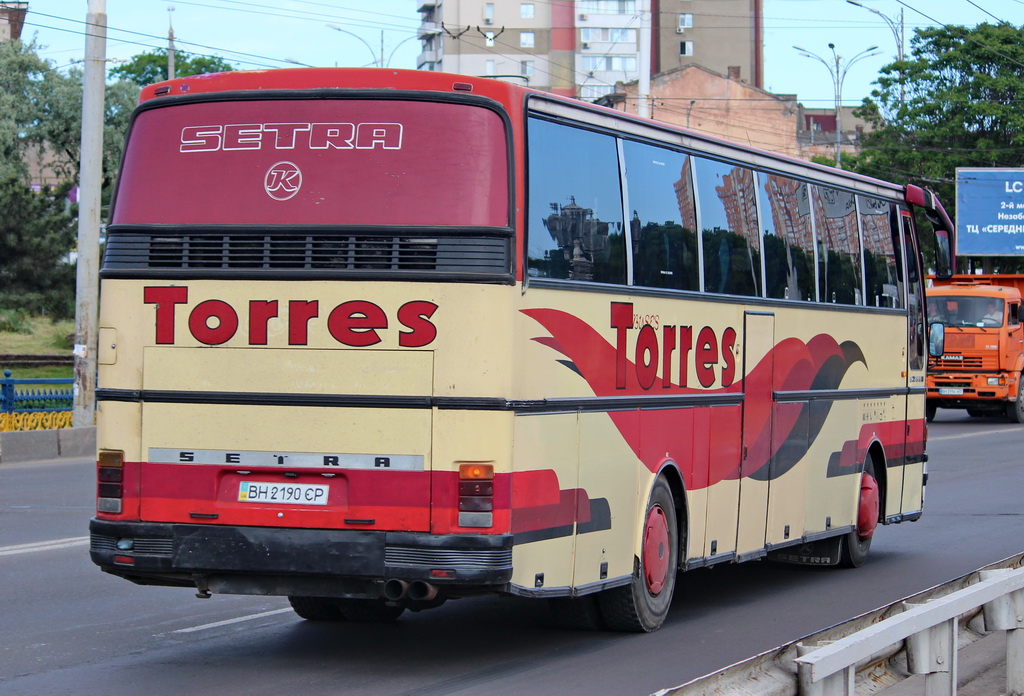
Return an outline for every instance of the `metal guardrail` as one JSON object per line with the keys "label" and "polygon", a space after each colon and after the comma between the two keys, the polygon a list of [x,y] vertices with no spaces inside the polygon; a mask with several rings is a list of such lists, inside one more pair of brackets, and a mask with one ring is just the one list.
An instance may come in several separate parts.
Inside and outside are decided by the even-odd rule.
{"label": "metal guardrail", "polygon": [[4,373],[4,378],[0,380],[0,431],[50,429],[70,426],[73,406],[73,378],[57,378],[13,379],[11,370],[7,369]]}
{"label": "metal guardrail", "polygon": [[1024,602],[1024,568],[981,571],[978,582],[946,596],[920,604],[908,604],[905,611],[836,641],[820,646],[801,645],[805,653],[795,659],[798,667],[799,693],[803,696],[854,696],[856,666],[891,645],[905,641],[909,673],[925,675],[925,693],[929,696],[956,696],[957,686],[958,618],[982,606],[986,631],[1007,631],[1007,689],[1009,694],[1024,694],[1024,630]]}
{"label": "metal guardrail", "polygon": [[1024,612],[1024,556],[1015,556],[950,582],[902,600],[813,635],[776,648],[685,684],[659,691],[656,696],[851,696],[856,693],[875,694],[898,685],[913,675],[923,675],[925,696],[954,696],[957,692],[957,649],[998,630],[1006,632],[1006,696],[1024,696]]}

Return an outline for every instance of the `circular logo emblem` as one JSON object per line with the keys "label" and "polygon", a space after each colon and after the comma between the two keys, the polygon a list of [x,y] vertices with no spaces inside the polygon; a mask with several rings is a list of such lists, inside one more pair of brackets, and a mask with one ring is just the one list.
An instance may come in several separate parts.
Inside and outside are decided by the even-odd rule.
{"label": "circular logo emblem", "polygon": [[281,201],[288,200],[297,194],[302,184],[302,174],[297,165],[288,161],[282,161],[271,166],[266,173],[264,181],[265,192],[272,198]]}

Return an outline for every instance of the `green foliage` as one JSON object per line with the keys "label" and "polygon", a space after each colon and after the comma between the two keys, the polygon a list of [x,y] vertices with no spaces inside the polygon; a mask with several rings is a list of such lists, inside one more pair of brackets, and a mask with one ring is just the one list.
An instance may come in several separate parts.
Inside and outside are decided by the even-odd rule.
{"label": "green foliage", "polygon": [[28,334],[32,332],[32,327],[27,318],[27,314],[24,311],[12,309],[0,309],[0,332],[24,334]]}
{"label": "green foliage", "polygon": [[0,181],[0,208],[4,213],[0,218],[0,258],[5,260],[0,267],[0,308],[22,310],[34,313],[44,313],[54,318],[74,317],[75,266],[66,260],[75,240],[74,218],[65,211],[68,184],[57,190],[40,193],[33,192],[14,175]]}
{"label": "green foliage", "polygon": [[[139,54],[126,63],[110,70],[110,76],[133,83],[139,87],[166,80],[168,75],[168,53],[166,49],[158,49],[151,52]],[[228,72],[234,70],[233,66],[219,57],[188,54],[180,51],[175,51],[175,77],[180,77],[217,72]]]}
{"label": "green foliage", "polygon": [[25,160],[25,154],[29,145],[39,140],[33,136],[40,120],[36,107],[43,98],[44,78],[49,66],[36,55],[34,44],[26,44],[19,41],[0,41],[0,179],[14,176],[25,177],[28,170]]}
{"label": "green foliage", "polygon": [[1024,150],[1021,146],[1024,132],[1024,111],[1019,107],[1024,97],[1024,29],[1007,24],[981,24],[974,28],[951,26],[917,29],[911,41],[911,56],[882,68],[877,88],[865,102],[859,114],[875,124],[876,130],[865,134],[857,171],[891,181],[918,185],[936,191],[952,218],[955,214],[955,172],[958,167],[988,167],[1015,168],[1024,166]]}

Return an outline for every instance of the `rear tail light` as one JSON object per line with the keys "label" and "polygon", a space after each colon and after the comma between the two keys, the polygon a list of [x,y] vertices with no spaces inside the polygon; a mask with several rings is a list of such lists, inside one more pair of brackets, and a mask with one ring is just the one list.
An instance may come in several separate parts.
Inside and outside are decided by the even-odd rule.
{"label": "rear tail light", "polygon": [[123,465],[124,455],[123,451],[105,450],[100,450],[98,455],[97,470],[97,511],[105,513],[118,514],[122,513],[123,483]]}
{"label": "rear tail light", "polygon": [[492,464],[472,463],[464,463],[459,465],[459,495],[458,499],[459,519],[458,524],[462,527],[487,528],[493,526],[494,468]]}

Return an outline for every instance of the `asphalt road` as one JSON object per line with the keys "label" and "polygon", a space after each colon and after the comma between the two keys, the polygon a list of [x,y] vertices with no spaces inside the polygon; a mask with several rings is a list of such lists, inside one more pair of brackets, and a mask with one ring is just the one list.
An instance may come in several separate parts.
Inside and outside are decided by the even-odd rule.
{"label": "asphalt road", "polygon": [[763,562],[701,570],[683,575],[669,620],[659,633],[644,635],[576,632],[551,628],[543,602],[497,597],[459,600],[432,611],[405,615],[392,625],[314,624],[296,618],[282,598],[216,596],[202,601],[183,589],[136,586],[98,571],[88,559],[86,536],[93,505],[93,465],[86,461],[3,465],[0,474],[0,693],[15,695],[61,694],[90,695],[259,694],[320,693],[374,695],[650,694],[804,636],[1024,550],[1022,451],[1024,427],[996,419],[970,419],[961,411],[941,411],[932,426],[926,512],[919,522],[879,528],[868,564],[857,570],[804,568]]}

